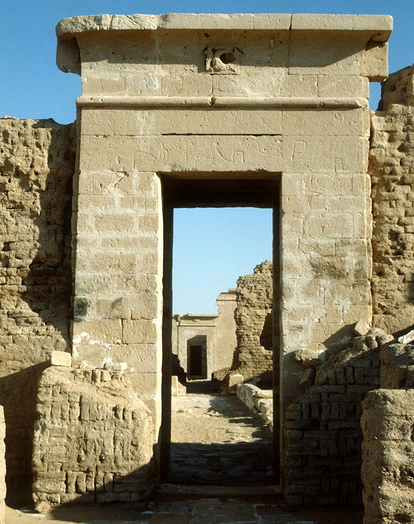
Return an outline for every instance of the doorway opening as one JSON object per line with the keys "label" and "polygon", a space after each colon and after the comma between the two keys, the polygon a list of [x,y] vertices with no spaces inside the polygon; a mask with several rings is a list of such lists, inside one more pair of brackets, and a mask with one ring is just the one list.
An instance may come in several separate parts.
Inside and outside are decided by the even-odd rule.
{"label": "doorway opening", "polygon": [[187,377],[190,379],[207,379],[207,355],[206,351],[207,347],[207,336],[199,335],[187,340]]}
{"label": "doorway opening", "polygon": [[[163,323],[163,359],[161,449],[161,469],[163,481],[175,482],[171,475],[171,416],[172,410],[171,387],[171,377],[172,361],[176,359],[172,352],[172,326],[173,312],[172,289],[173,229],[174,209],[206,207],[210,208],[247,207],[267,208],[273,210],[273,263],[275,268],[279,268],[279,196],[280,178],[279,174],[268,174],[268,178],[253,181],[252,174],[243,173],[239,178],[232,175],[231,181],[221,175],[210,174],[184,178],[174,178],[169,175],[162,176],[163,186],[164,221],[164,300]],[[274,298],[272,321],[273,336],[271,342],[267,341],[273,351],[273,411],[274,415],[272,440],[273,444],[273,464],[269,458],[269,452],[266,459],[275,476],[278,477],[279,467],[279,402],[280,344],[278,336],[279,310],[279,300]],[[187,341],[187,373],[192,377],[210,378],[205,370],[207,358],[205,349],[206,341],[195,338]],[[279,297],[279,270],[273,271],[273,297]],[[214,449],[199,449],[196,456],[210,455],[211,461],[216,454]],[[246,446],[239,442],[238,447],[229,442],[229,448],[240,454]],[[208,478],[203,479],[201,474],[196,483],[212,483]],[[194,478],[181,479],[180,483],[194,483]],[[213,407],[210,411],[210,416],[221,416]],[[191,415],[186,422],[191,425]],[[257,483],[257,477],[250,482]],[[246,237],[246,249],[248,241]]]}

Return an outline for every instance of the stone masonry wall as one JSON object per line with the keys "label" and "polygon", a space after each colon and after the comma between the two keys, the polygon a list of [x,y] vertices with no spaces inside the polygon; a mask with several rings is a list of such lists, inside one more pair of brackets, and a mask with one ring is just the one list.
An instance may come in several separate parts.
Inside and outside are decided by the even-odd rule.
{"label": "stone masonry wall", "polygon": [[364,486],[364,492],[363,496],[365,509],[364,524],[392,524],[409,523],[414,521],[414,490],[413,486],[414,468],[414,417],[412,407],[414,403],[414,390],[410,388],[397,390],[381,389],[369,393],[363,404],[363,415],[361,421],[364,437],[363,448],[363,458],[361,474]]}
{"label": "stone masonry wall", "polygon": [[237,282],[237,306],[235,311],[237,346],[232,367],[236,373],[242,374],[245,380],[264,375],[271,375],[273,367],[272,334],[272,311],[273,289],[273,277],[272,262],[266,261],[255,267],[253,274],[240,277]]}
{"label": "stone masonry wall", "polygon": [[53,350],[64,350],[68,349],[71,278],[70,249],[70,234],[72,179],[75,161],[74,125],[62,126],[51,120],[22,120],[6,117],[0,120],[0,297],[0,404],[4,405],[6,424],[6,448],[8,495],[26,498],[30,494],[32,437],[35,414],[36,380],[44,362]]}
{"label": "stone masonry wall", "polygon": [[136,503],[146,499],[154,485],[153,463],[153,424],[149,410],[133,392],[129,373],[97,369],[84,370],[58,366],[51,366],[44,371],[39,382],[37,401],[37,417],[34,436],[33,465],[34,482],[33,487],[33,496],[38,508],[44,510],[49,505],[77,502],[84,503],[129,502]]}
{"label": "stone masonry wall", "polygon": [[389,524],[410,522],[414,521],[414,488],[413,484],[414,470],[414,417],[412,408],[414,400],[414,344],[410,343],[404,344],[395,342],[381,347],[381,389],[370,392],[363,404],[363,413],[361,422],[364,438],[362,450],[362,464],[361,475],[364,486],[363,494],[365,510],[364,524]]}
{"label": "stone masonry wall", "polygon": [[286,501],[293,506],[313,504],[327,505],[353,503],[360,503],[362,488],[360,479],[362,434],[360,429],[361,403],[369,391],[378,387],[380,382],[380,367],[379,346],[393,338],[377,328],[354,338],[353,347],[325,355],[325,361],[322,365],[317,354],[307,351],[298,351],[296,357],[305,367],[301,383],[307,392],[299,396],[287,409],[284,436],[283,477],[283,487]]}
{"label": "stone masonry wall", "polygon": [[392,333],[404,329],[413,324],[414,312],[414,165],[414,102],[413,67],[409,67],[391,75],[383,85],[382,99],[379,110],[372,114],[371,123],[371,138],[369,171],[372,179],[373,221],[373,275],[372,282],[374,325]]}

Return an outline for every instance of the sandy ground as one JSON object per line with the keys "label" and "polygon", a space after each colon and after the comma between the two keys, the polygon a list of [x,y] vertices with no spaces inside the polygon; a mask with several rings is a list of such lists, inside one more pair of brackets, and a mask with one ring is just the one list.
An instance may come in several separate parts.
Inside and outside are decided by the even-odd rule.
{"label": "sandy ground", "polygon": [[225,396],[206,394],[187,394],[186,396],[173,398],[172,409],[171,482],[182,484],[199,485],[256,485],[274,483],[272,468],[272,436],[259,417],[253,416],[236,396]]}

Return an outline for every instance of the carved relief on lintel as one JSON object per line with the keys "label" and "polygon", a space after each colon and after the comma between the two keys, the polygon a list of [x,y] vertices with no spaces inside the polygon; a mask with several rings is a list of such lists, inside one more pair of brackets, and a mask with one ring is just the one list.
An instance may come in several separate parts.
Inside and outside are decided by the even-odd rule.
{"label": "carved relief on lintel", "polygon": [[213,74],[237,74],[237,68],[239,60],[239,56],[244,53],[239,49],[235,47],[231,48],[224,48],[216,49],[210,46],[203,51],[206,58],[205,63],[206,72]]}

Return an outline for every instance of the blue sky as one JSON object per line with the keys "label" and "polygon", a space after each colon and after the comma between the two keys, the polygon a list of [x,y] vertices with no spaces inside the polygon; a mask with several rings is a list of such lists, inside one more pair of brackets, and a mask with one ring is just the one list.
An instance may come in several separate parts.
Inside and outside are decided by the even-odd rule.
{"label": "blue sky", "polygon": [[[389,63],[391,73],[414,62],[414,0],[383,1],[351,0],[335,1],[317,0],[309,1],[229,0],[225,2],[214,0],[208,2],[157,0],[150,2],[123,0],[112,1],[106,0],[2,0],[0,14],[0,50],[2,77],[0,83],[0,116],[8,115],[20,118],[51,118],[61,123],[69,123],[75,120],[75,98],[80,95],[80,78],[75,75],[62,73],[55,65],[56,40],[55,27],[60,19],[73,16],[104,13],[130,14],[135,13],[159,14],[171,12],[224,12],[228,13],[247,12],[375,14],[391,14],[394,18],[394,31],[390,41]],[[174,311],[200,313],[215,312],[215,298],[220,291],[235,286],[238,275],[252,272],[254,266],[271,256],[271,217],[269,211],[252,209],[220,210],[178,210],[175,216],[174,267]],[[376,107],[380,90],[378,85],[373,85],[371,92],[372,108]]]}

